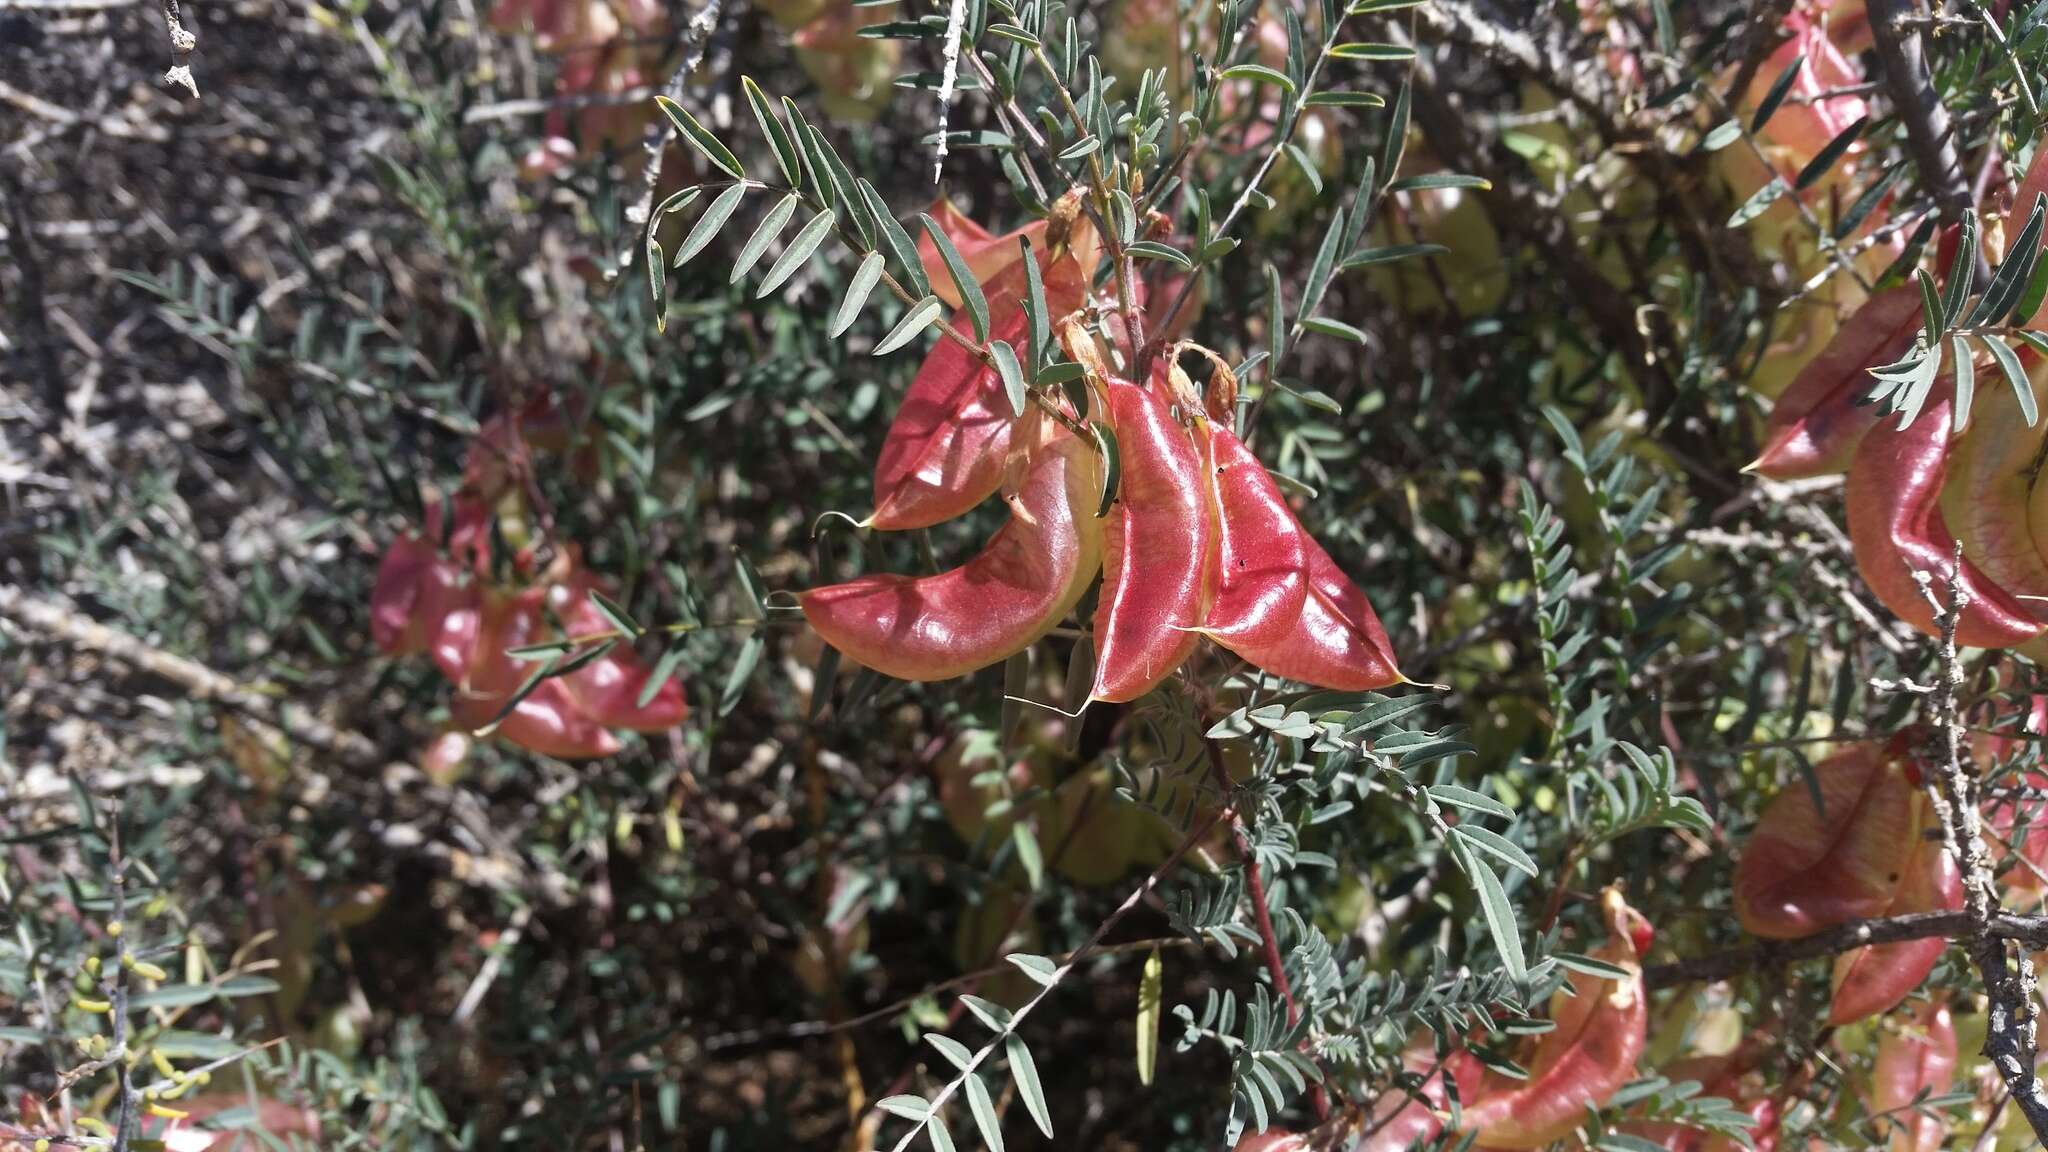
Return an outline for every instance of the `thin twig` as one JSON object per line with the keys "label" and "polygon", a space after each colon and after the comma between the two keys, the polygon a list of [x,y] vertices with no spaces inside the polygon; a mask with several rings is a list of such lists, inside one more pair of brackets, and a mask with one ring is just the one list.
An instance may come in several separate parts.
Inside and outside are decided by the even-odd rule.
{"label": "thin twig", "polygon": [[[969,988],[991,977],[1015,973],[1016,966],[1006,961],[988,965],[936,982],[884,1005],[840,1021],[810,1020],[781,1026],[757,1028],[708,1037],[696,1047],[706,1055],[756,1045],[792,1041],[850,1031],[871,1023],[895,1018],[917,1004],[958,988]],[[1096,947],[1091,954],[1098,958],[1162,949],[1194,948],[1197,941],[1181,936],[1147,938]],[[1058,963],[1068,963],[1076,954],[1069,952],[1046,957]]]}
{"label": "thin twig", "polygon": [[532,907],[523,905],[515,910],[505,931],[501,934],[459,1002],[449,1022],[458,1027],[464,1025],[474,1013],[498,975],[505,958],[517,945],[532,915]]}
{"label": "thin twig", "polygon": [[[1248,898],[1252,907],[1255,926],[1260,939],[1262,955],[1270,978],[1285,1006],[1290,1027],[1300,1022],[1300,1010],[1292,991],[1270,914],[1268,900],[1255,852],[1241,818],[1230,808],[1229,824],[1246,873]],[[1231,792],[1231,782],[1218,741],[1205,738],[1204,743],[1214,785],[1219,790],[1220,802],[1228,805]],[[1321,1082],[1311,1086],[1310,1099],[1319,1121],[1328,1121],[1330,1114],[1329,1101]]]}
{"label": "thin twig", "polygon": [[1735,76],[1725,90],[1725,100],[1729,103],[1738,103],[1747,91],[1761,66],[1779,41],[1784,19],[1792,10],[1794,0],[1756,0],[1748,19],[1742,54]]}
{"label": "thin twig", "polygon": [[643,104],[665,90],[643,85],[621,92],[579,93],[543,98],[517,98],[472,106],[464,111],[462,121],[465,125],[510,119],[558,111]]}
{"label": "thin twig", "polygon": [[1924,572],[1914,574],[1939,626],[1939,673],[1931,696],[1933,736],[1929,744],[1934,777],[1928,792],[1942,823],[1946,846],[1962,874],[1967,935],[1963,941],[1980,972],[1990,1004],[1982,1053],[1993,1065],[2038,1138],[2048,1144],[2048,1094],[2036,1074],[2036,1028],[2034,976],[2031,962],[2023,950],[2015,970],[2004,939],[1994,928],[1994,913],[1998,905],[1989,851],[1983,835],[1976,776],[1963,768],[1965,743],[1955,692],[1964,679],[1955,641],[1960,617],[1970,601],[1961,585],[1962,553],[1957,543],[1946,583],[1946,603],[1934,593],[1934,579]]}
{"label": "thin twig", "polygon": [[108,823],[109,870],[112,893],[112,918],[107,929],[115,944],[114,961],[107,976],[111,998],[111,1052],[118,1054],[114,1062],[118,1087],[117,1123],[112,1147],[115,1152],[128,1152],[131,1139],[140,1135],[140,1118],[136,1110],[141,1098],[133,1083],[127,1056],[129,995],[128,980],[129,954],[125,879],[126,861],[122,853],[120,830],[122,806],[116,798]]}
{"label": "thin twig", "polygon": [[[647,225],[651,219],[654,197],[660,183],[663,158],[677,134],[676,129],[666,116],[658,116],[650,126],[645,139],[645,157],[643,165],[643,185],[638,200],[626,210],[626,222],[636,230],[619,257],[619,269],[628,268],[645,247],[636,231]],[[663,91],[672,100],[681,101],[685,79],[701,65],[712,31],[716,28],[722,9],[722,0],[706,0],[687,25],[683,39],[683,55]]]}
{"label": "thin twig", "polygon": [[119,661],[175,684],[193,699],[213,701],[276,728],[297,741],[340,756],[348,764],[359,767],[380,765],[384,759],[376,744],[359,733],[335,727],[296,703],[284,702],[241,686],[232,678],[202,664],[152,646],[55,603],[34,598],[9,585],[0,585],[0,617],[76,648]]}

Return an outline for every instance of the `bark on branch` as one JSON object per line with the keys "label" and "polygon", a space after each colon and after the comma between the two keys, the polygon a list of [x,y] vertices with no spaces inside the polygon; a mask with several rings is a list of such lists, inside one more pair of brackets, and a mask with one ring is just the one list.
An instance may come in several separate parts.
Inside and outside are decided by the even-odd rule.
{"label": "bark on branch", "polygon": [[1934,84],[1924,56],[1915,0],[1869,0],[1867,10],[1887,95],[1907,131],[1909,151],[1922,180],[1938,206],[1944,223],[1956,224],[1971,205],[1968,179],[1959,161],[1952,124]]}
{"label": "bark on branch", "polygon": [[[1646,968],[1644,978],[1650,988],[1664,988],[1686,983],[1718,981],[1803,960],[1833,956],[1859,947],[1935,937],[1961,938],[1972,929],[1968,911],[1941,911],[1905,914],[1886,918],[1851,921],[1815,935],[1784,941],[1766,941],[1754,946]],[[1987,935],[1996,942],[2015,941],[2032,948],[2048,948],[2048,918],[1999,913],[1990,919]]]}
{"label": "bark on branch", "polygon": [[2015,966],[2006,941],[1995,929],[1997,898],[1989,850],[1983,835],[1978,778],[1964,767],[1966,743],[1954,690],[1964,681],[1955,640],[1959,619],[1969,600],[1959,580],[1963,559],[1959,542],[1952,558],[1944,596],[1936,594],[1934,577],[1924,571],[1915,574],[1939,628],[1939,672],[1931,702],[1933,732],[1928,752],[1933,774],[1929,797],[1943,825],[1946,848],[1962,872],[1966,929],[1962,940],[1984,982],[1989,1005],[1986,1037],[1981,1052],[1992,1064],[2039,1140],[2048,1145],[2048,1091],[2036,1074],[2037,1053],[2034,972],[2024,949]]}

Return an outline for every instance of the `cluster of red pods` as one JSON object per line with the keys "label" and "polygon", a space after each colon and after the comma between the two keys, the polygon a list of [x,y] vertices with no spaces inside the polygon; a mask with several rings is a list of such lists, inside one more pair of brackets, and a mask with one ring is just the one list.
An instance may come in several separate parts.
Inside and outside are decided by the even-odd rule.
{"label": "cluster of red pods", "polygon": [[[1915,727],[1885,740],[1855,742],[1814,765],[1812,787],[1795,782],[1783,790],[1765,811],[1736,867],[1733,892],[1735,911],[1746,931],[1768,939],[1798,939],[1853,920],[1961,909],[1963,883],[1930,802],[1920,766],[1929,733]],[[1927,977],[1946,948],[1945,939],[1934,937],[1851,949],[1835,958],[1829,1024],[1842,1025],[1893,1009]],[[2001,879],[2008,891],[2036,894],[2048,885],[2048,834],[2021,820],[2017,803],[2001,800],[1985,804],[1983,827],[2010,862]],[[1987,765],[2014,752],[2017,740],[1981,734],[1973,739],[1972,754]],[[2048,695],[2032,699],[2022,740],[2048,731]],[[2048,784],[2048,778],[2034,771],[2026,782],[2036,789]]]}
{"label": "cluster of red pods", "polygon": [[[1150,691],[1178,670],[1205,637],[1273,676],[1333,689],[1362,690],[1402,683],[1387,637],[1368,599],[1300,524],[1279,486],[1234,431],[1235,388],[1222,368],[1204,400],[1169,355],[1140,384],[1118,376],[1084,322],[1097,243],[1087,219],[1062,211],[1018,233],[994,237],[943,205],[934,216],[983,288],[993,338],[1026,346],[1027,258],[1036,263],[1057,340],[1087,371],[1088,411],[1066,413],[1106,424],[1114,433],[1121,477],[1112,503],[1103,506],[1104,462],[1094,443],[1034,408],[1016,416],[997,370],[948,338],[925,359],[889,430],[875,470],[876,509],[867,524],[888,531],[924,528],[960,516],[1001,490],[1011,515],[978,555],[951,571],[920,577],[878,574],[802,593],[801,608],[821,637],[855,661],[902,680],[949,679],[998,662],[1036,642],[1072,612],[1101,573],[1093,627],[1095,671],[1090,700],[1130,701]],[[944,284],[948,275],[929,252],[930,280]]]}
{"label": "cluster of red pods", "polygon": [[[1962,884],[1924,789],[1919,767],[1930,734],[1910,728],[1888,739],[1852,742],[1814,766],[1813,787],[1794,780],[1768,805],[1736,865],[1733,904],[1744,930],[1767,939],[1796,939],[1854,921],[1961,908]],[[1460,1048],[1439,1059],[1426,1041],[1413,1044],[1404,1062],[1426,1078],[1417,1099],[1392,1094],[1364,1122],[1363,1152],[1394,1152],[1443,1131],[1448,1114],[1447,1078],[1457,1088],[1460,1130],[1476,1133],[1476,1148],[1535,1149],[1562,1139],[1636,1075],[1649,1022],[1639,966],[1651,939],[1647,923],[1610,890],[1602,895],[1611,939],[1591,955],[1630,974],[1610,981],[1573,973],[1571,996],[1561,991],[1550,1005],[1554,1029],[1527,1043],[1518,1057],[1528,1079],[1506,1078]],[[1881,1118],[1888,1149],[1928,1152],[1944,1146],[1946,1124],[1912,1105],[1917,1099],[1950,1089],[1957,1061],[1956,1033],[1945,1000],[1937,995],[1888,1021],[1862,1092],[1866,1114]],[[1925,982],[1949,942],[1931,937],[1853,948],[1833,959],[1828,1025],[1839,1027],[1895,1011]],[[1761,1075],[1772,1044],[1767,1036],[1722,1054],[1686,1058],[1659,1069],[1671,1081],[1697,1080],[1705,1094],[1731,1100],[1753,1120],[1752,1147],[1769,1152],[1779,1145],[1780,1107],[1798,1092]],[[1986,835],[2012,860],[2001,876],[2008,890],[2031,894],[2048,888],[2048,841],[2009,801],[1992,800],[1983,810]],[[1675,1152],[1735,1152],[1739,1141],[1666,1122],[1625,1122],[1621,1130]],[[2031,698],[2020,739],[1979,734],[1970,753],[1986,765],[2014,754],[2020,740],[2048,731],[2048,695]],[[1238,1146],[1278,1151],[1309,1146],[1301,1135],[1276,1133]],[[2048,788],[2048,773],[2029,773],[2029,788]]]}
{"label": "cluster of red pods", "polygon": [[[1601,895],[1610,938],[1588,956],[1623,973],[1613,978],[1573,970],[1548,1007],[1552,1029],[1521,1041],[1509,1054],[1526,1076],[1510,1075],[1461,1046],[1441,1054],[1425,1033],[1415,1036],[1402,1061],[1421,1081],[1410,1093],[1390,1091],[1364,1114],[1341,1115],[1313,1134],[1274,1129],[1240,1139],[1237,1152],[1308,1152],[1312,1148],[1339,1147],[1358,1152],[1401,1152],[1448,1133],[1445,1146],[1504,1150],[1552,1147],[1586,1126],[1588,1109],[1607,1107],[1622,1088],[1637,1078],[1652,1020],[1641,964],[1653,936],[1649,923],[1611,888]],[[1874,1062],[1859,1091],[1864,1112],[1875,1119],[1881,1146],[1897,1152],[1936,1152],[1947,1138],[1946,1124],[1912,1105],[1953,1087],[1958,1041],[1948,1007],[1938,999],[1922,1003],[1889,1025],[1877,1042]],[[1762,1035],[1718,1054],[1683,1057],[1658,1069],[1671,1082],[1695,1081],[1701,1094],[1729,1100],[1750,1122],[1747,1140],[1636,1113],[1626,1113],[1613,1129],[1642,1145],[1674,1152],[1773,1152],[1781,1146],[1780,1122],[1785,1101],[1796,1097],[1796,1086],[1769,1079],[1766,1064],[1776,1038]],[[1820,1152],[1824,1144],[1808,1141],[1810,1152]]]}
{"label": "cluster of red pods", "polygon": [[[1983,361],[1970,369],[1975,385],[1968,411],[1956,412],[1956,352],[1944,347],[1943,369],[1918,417],[1902,429],[1868,398],[1874,385],[1869,370],[1895,362],[1912,350],[1923,326],[1922,293],[1911,284],[1876,294],[1844,323],[1829,344],[1801,371],[1770,413],[1763,450],[1750,469],[1770,479],[1788,480],[1844,473],[1848,531],[1859,568],[1873,592],[1894,614],[1932,636],[1934,612],[1915,574],[1947,580],[1959,544],[1964,559],[1956,580],[1969,599],[1958,620],[1957,641],[1966,647],[2017,648],[2036,656],[2048,655],[2048,486],[2036,483],[2043,448],[2048,446],[2048,420],[2028,420],[2028,411],[2048,408],[2048,368],[2030,345],[2012,353],[2025,372],[2031,403],[2012,387],[1986,351],[1966,352]],[[2003,228],[2009,245],[2048,184],[2048,149],[2043,149],[2012,195]],[[1958,236],[1950,230],[1939,262],[1946,267]],[[2040,316],[2013,318],[2015,326],[2031,326]]]}
{"label": "cluster of red pods", "polygon": [[[573,161],[580,147],[588,152],[618,147],[632,163],[641,152],[635,146],[653,109],[648,101],[617,98],[659,82],[668,73],[662,62],[669,40],[667,6],[656,0],[496,0],[488,19],[494,31],[531,35],[535,49],[560,60],[553,88],[563,104],[548,111],[544,122],[545,138],[521,160],[522,173],[533,179],[551,174]],[[571,106],[577,98],[590,98],[581,108]]]}
{"label": "cluster of red pods", "polygon": [[388,655],[428,654],[454,688],[450,709],[453,726],[423,756],[423,767],[434,773],[451,771],[468,752],[472,733],[492,728],[510,742],[538,753],[571,760],[611,755],[621,748],[615,729],[658,732],[680,724],[687,712],[680,683],[668,678],[643,705],[639,700],[650,674],[625,645],[613,646],[563,673],[538,682],[506,710],[538,665],[512,655],[518,648],[557,639],[604,636],[617,631],[589,595],[605,589],[570,543],[544,561],[537,546],[526,543],[506,558],[507,579],[494,570],[492,536],[514,543],[525,538],[525,483],[536,447],[566,446],[569,429],[554,404],[545,400],[487,422],[470,446],[461,489],[444,502],[428,494],[423,529],[396,538],[382,559],[371,601],[372,639]]}

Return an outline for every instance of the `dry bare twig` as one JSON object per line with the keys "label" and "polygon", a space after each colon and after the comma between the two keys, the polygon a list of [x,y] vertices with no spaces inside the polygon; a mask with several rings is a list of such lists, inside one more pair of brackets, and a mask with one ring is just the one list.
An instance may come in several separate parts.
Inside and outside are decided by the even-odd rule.
{"label": "dry bare twig", "polygon": [[359,733],[341,729],[313,715],[301,705],[280,701],[242,686],[228,676],[202,664],[152,646],[58,604],[27,595],[12,586],[0,585],[0,617],[76,648],[116,660],[173,683],[194,699],[213,701],[281,731],[297,741],[340,756],[345,763],[359,767],[380,765],[384,758],[374,742]]}
{"label": "dry bare twig", "polygon": [[2048,1090],[2036,1074],[2037,1055],[2034,974],[2031,961],[2023,950],[2015,968],[2004,937],[1995,930],[1998,904],[1989,851],[1983,836],[1976,777],[1962,767],[1965,742],[1955,692],[1964,679],[1955,641],[1960,615],[1969,601],[1960,583],[1962,556],[1959,543],[1950,565],[1945,600],[1934,591],[1934,577],[1922,571],[1914,575],[1933,610],[1939,633],[1939,672],[1931,694],[1931,800],[1942,821],[1945,844],[1963,876],[1965,932],[1961,940],[1979,970],[1989,1002],[1989,1018],[1982,1054],[1991,1062],[2038,1138],[2048,1144]]}
{"label": "dry bare twig", "polygon": [[189,62],[197,42],[196,34],[183,26],[178,0],[162,0],[162,10],[168,32],[173,59],[172,65],[163,75],[163,84],[174,87],[184,87],[195,100],[200,96]]}
{"label": "dry bare twig", "polygon": [[[683,57],[662,91],[672,100],[681,100],[685,80],[701,65],[712,34],[721,18],[723,0],[704,0],[703,5],[688,23],[683,39]],[[658,117],[647,133],[643,169],[643,186],[638,200],[626,210],[626,221],[636,229],[644,227],[651,220],[654,197],[660,183],[663,157],[676,135],[675,127],[665,117]],[[620,270],[627,269],[644,248],[637,233],[625,246],[618,265]]]}

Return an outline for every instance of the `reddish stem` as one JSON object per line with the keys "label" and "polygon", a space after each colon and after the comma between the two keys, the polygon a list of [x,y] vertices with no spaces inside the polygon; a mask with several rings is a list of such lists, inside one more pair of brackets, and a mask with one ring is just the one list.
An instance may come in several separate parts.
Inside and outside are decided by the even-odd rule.
{"label": "reddish stem", "polygon": [[[1300,1011],[1293,996],[1269,911],[1265,887],[1242,820],[1232,811],[1229,818],[1236,845],[1247,875],[1247,887],[1268,973],[1286,1007],[1289,1026],[1299,1023]],[[1206,741],[1206,747],[1214,780],[1221,793],[1220,802],[1227,802],[1232,785],[1219,746],[1213,741]],[[1330,1118],[1329,1100],[1321,1084],[1315,1082],[1310,1089],[1310,1101],[1320,1123]]]}
{"label": "reddish stem", "polygon": [[1559,878],[1550,895],[1543,915],[1536,929],[1538,935],[1545,933],[1554,925],[1561,913],[1570,885],[1571,876],[1582,847],[1581,842],[1575,838],[1570,844],[1559,871]]}
{"label": "reddish stem", "polygon": [[1239,849],[1244,858],[1248,881],[1248,891],[1252,904],[1256,925],[1260,935],[1267,969],[1287,1008],[1290,1026],[1298,1022],[1299,1010],[1293,996],[1267,906],[1265,888],[1257,866],[1240,827],[1237,831]]}

